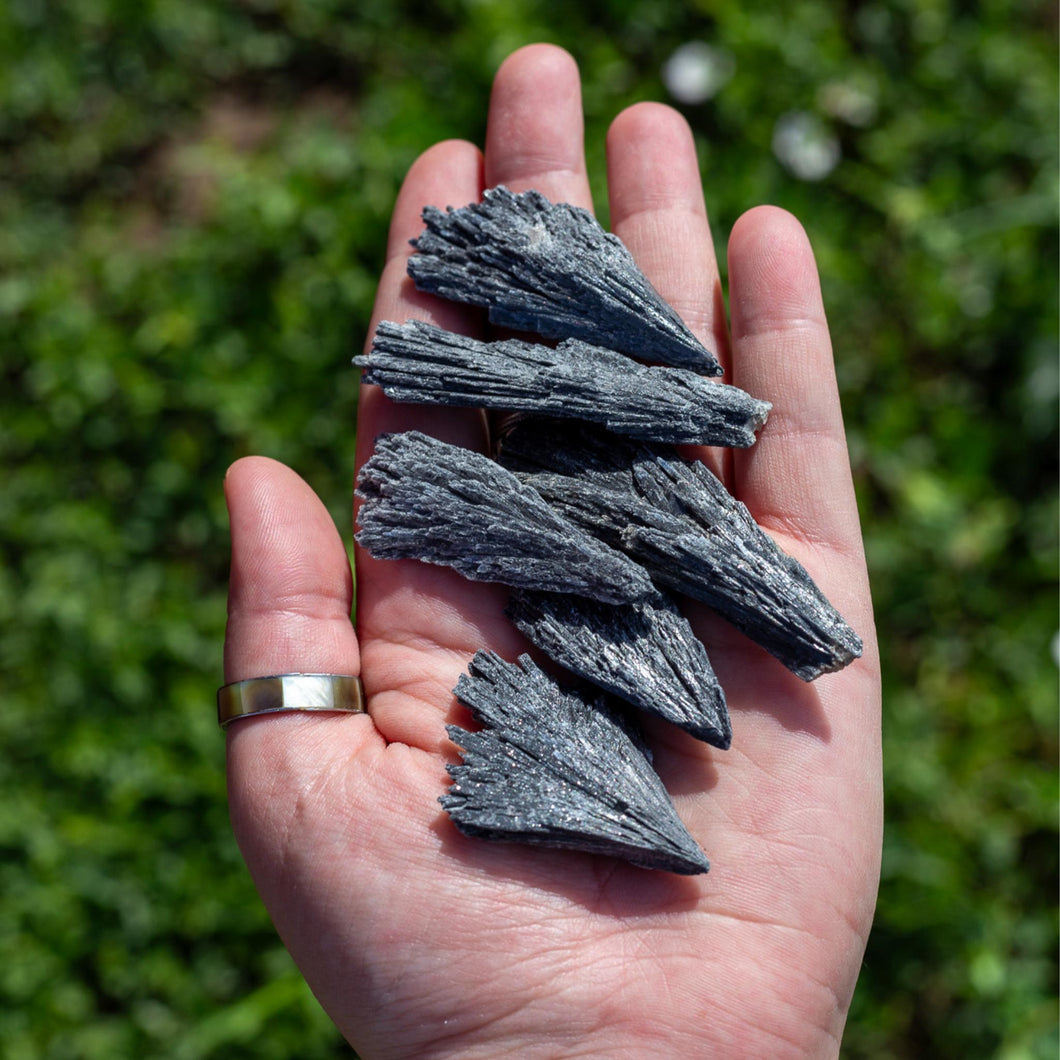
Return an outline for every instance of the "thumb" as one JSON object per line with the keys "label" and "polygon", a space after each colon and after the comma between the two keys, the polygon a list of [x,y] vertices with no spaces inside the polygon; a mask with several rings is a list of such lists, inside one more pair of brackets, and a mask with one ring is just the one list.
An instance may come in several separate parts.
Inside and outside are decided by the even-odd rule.
{"label": "thumb", "polygon": [[[360,652],[350,613],[353,591],[350,565],[343,543],[327,510],[308,484],[282,463],[253,456],[239,461],[230,468],[224,484],[231,522],[232,556],[224,664],[226,682],[287,673],[331,673],[360,675]],[[253,822],[261,815],[252,798],[244,808],[242,795],[287,771],[291,784],[302,770],[320,769],[322,763],[315,748],[323,741],[331,748],[354,753],[347,740],[357,744],[375,730],[365,715],[292,713],[268,714],[236,721],[228,727],[228,775],[233,824],[242,843],[245,808]]]}
{"label": "thumb", "polygon": [[[352,913],[350,894],[360,893],[354,883],[367,871],[357,856],[372,825],[365,805],[384,805],[372,795],[379,782],[378,753],[385,747],[370,718],[362,713],[314,713],[291,711],[236,720],[227,730],[229,808],[234,832],[254,882],[280,934],[315,991],[332,1013],[339,1014],[351,1008],[344,985],[357,980],[359,918]],[[224,483],[232,534],[229,612],[225,648],[225,681],[293,672],[360,674],[359,644],[350,618],[353,584],[347,553],[329,513],[310,487],[288,467],[271,460],[254,457],[232,465]],[[376,894],[367,883],[361,889],[369,906]],[[402,805],[400,798],[390,797],[386,806]]]}
{"label": "thumb", "polygon": [[[357,638],[350,618],[352,579],[346,550],[326,508],[306,483],[289,468],[274,461],[257,457],[240,460],[229,470],[225,484],[232,534],[232,561],[224,672],[227,682],[292,672],[359,674],[360,660]],[[370,718],[362,714],[312,713],[292,711],[237,720],[227,728],[227,763],[230,812],[236,837],[266,903],[274,913],[290,884],[283,871],[285,853],[276,843],[301,792],[321,789],[325,777],[348,777],[348,766],[370,742],[380,742]]]}
{"label": "thumb", "polygon": [[232,561],[224,665],[226,682],[293,671],[359,674],[359,646],[350,618],[352,578],[344,545],[325,507],[307,484],[288,467],[267,458],[249,457],[232,465],[224,482],[232,533]]}
{"label": "thumb", "polygon": [[[287,673],[331,673],[360,675],[360,653],[350,614],[353,586],[349,561],[338,531],[322,502],[296,472],[273,460],[251,456],[232,465],[224,482],[233,539],[224,668],[226,682]],[[264,788],[293,790],[326,767],[331,754],[342,758],[355,753],[364,740],[376,734],[369,718],[359,714],[305,713],[294,711],[236,720],[227,730],[230,809],[237,836],[255,870],[248,848],[265,826],[269,801],[263,801]]]}

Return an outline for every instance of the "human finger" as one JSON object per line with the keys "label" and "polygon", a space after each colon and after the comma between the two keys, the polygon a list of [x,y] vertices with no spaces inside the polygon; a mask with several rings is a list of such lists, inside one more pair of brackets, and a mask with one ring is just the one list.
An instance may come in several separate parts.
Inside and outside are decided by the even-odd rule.
{"label": "human finger", "polygon": [[268,458],[248,457],[233,465],[225,479],[225,493],[230,515],[232,550],[228,621],[225,644],[225,677],[228,682],[291,671],[359,673],[359,651],[350,616],[352,585],[348,560],[340,537],[326,509],[307,484],[290,469]]}
{"label": "human finger", "polygon": [[726,363],[727,330],[718,269],[708,219],[693,136],[687,122],[676,110],[658,103],[640,103],[625,110],[613,120],[607,136],[608,186],[612,231],[621,238],[660,294],[679,314],[697,337]]}
{"label": "human finger", "polygon": [[[694,140],[687,122],[676,110],[658,103],[641,103],[626,109],[613,121],[607,137],[608,183],[612,228],[630,250],[644,274],[700,340],[727,369],[728,362],[726,317],[718,270],[703,193]],[[723,478],[727,476],[728,454],[724,449],[689,448],[689,454],[703,459]]]}
{"label": "human finger", "polygon": [[503,184],[516,193],[533,187],[554,202],[565,202],[589,209],[593,208],[586,170],[580,75],[574,59],[565,50],[549,44],[533,44],[520,49],[506,59],[495,76],[490,102],[485,152],[485,178],[487,187]]}
{"label": "human finger", "polygon": [[[502,615],[508,596],[499,586],[470,583],[454,571],[414,560],[377,560],[358,546],[356,550],[358,628],[363,661],[363,680],[374,723],[387,741],[439,752],[447,749],[444,721],[455,720],[452,690],[475,650],[484,647],[511,649],[510,623]],[[416,290],[406,272],[411,240],[423,231],[422,212],[425,205],[458,207],[481,198],[483,161],[474,145],[452,140],[427,150],[412,166],[399,193],[391,226],[387,262],[379,285],[372,327],[382,318],[402,322],[410,318],[430,321],[445,329],[473,334],[481,324],[481,313]],[[378,434],[415,429],[455,445],[481,451],[487,447],[486,421],[480,410],[393,403],[377,387],[362,384],[358,423],[357,467],[370,457]]]}
{"label": "human finger", "polygon": [[[386,262],[381,276],[365,345],[367,351],[379,321],[389,320],[401,323],[409,319],[425,320],[449,330],[471,335],[480,328],[480,313],[417,290],[407,272],[407,261],[413,250],[409,242],[423,231],[422,212],[425,206],[459,207],[478,200],[482,189],[482,159],[477,147],[464,141],[445,141],[425,151],[410,168],[397,197],[389,231]],[[375,438],[381,433],[417,429],[451,443],[478,449],[485,447],[484,420],[475,410],[403,405],[389,401],[377,386],[361,385],[358,414],[357,467],[370,455]]]}
{"label": "human finger", "polygon": [[829,334],[813,252],[801,224],[789,212],[773,207],[759,207],[744,214],[733,228],[729,245],[729,278],[733,347],[733,381],[772,402],[773,408],[754,448],[733,454],[734,489],[756,520],[802,558],[840,611],[863,636],[872,623],[862,541]]}
{"label": "human finger", "polygon": [[740,453],[734,465],[739,494],[759,521],[777,530],[812,541],[851,547],[860,537],[831,344],[813,252],[801,224],[789,212],[773,207],[759,207],[743,215],[734,227],[729,244],[730,294],[734,350],[734,380],[773,402],[773,409],[755,447]]}
{"label": "human finger", "polygon": [[[350,618],[352,583],[348,559],[340,536],[324,505],[297,474],[277,461],[251,456],[235,463],[225,478],[225,492],[230,514],[232,549],[228,620],[224,661],[226,682],[292,672],[360,674],[359,645]],[[370,720],[363,715],[290,713],[238,720],[228,727],[228,762],[233,818],[237,823],[253,816],[253,805],[245,806],[239,795],[252,789],[264,769],[284,758],[297,757],[297,746],[314,746],[325,737],[331,748],[347,743],[351,751],[374,735]]]}

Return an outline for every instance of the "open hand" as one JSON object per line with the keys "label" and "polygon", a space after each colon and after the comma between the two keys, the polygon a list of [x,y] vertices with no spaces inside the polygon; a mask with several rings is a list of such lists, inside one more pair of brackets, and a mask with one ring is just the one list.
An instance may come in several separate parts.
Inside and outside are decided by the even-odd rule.
{"label": "open hand", "polygon": [[[726,367],[725,379],[774,405],[756,445],[747,451],[702,453],[780,546],[800,560],[866,644],[863,658],[808,685],[697,604],[688,609],[726,692],[734,726],[732,749],[720,752],[661,722],[647,724],[657,767],[685,824],[712,860],[709,875],[688,878],[641,869],[604,857],[469,839],[459,834],[437,803],[456,753],[443,725],[467,720],[451,692],[475,650],[489,647],[510,660],[526,647],[503,614],[508,591],[414,561],[377,561],[358,551],[356,627],[349,620],[353,584],[342,543],[322,503],[290,469],[258,457],[238,462],[225,480],[234,542],[225,681],[292,671],[362,674],[368,715],[281,714],[238,721],[227,730],[231,817],[250,870],[278,930],[325,1009],[366,1060],[382,1057],[834,1057],[874,911],[881,841],[879,675],[869,593],[828,335],[812,253],[799,223],[778,208],[759,207],[739,218],[729,242],[730,338],[691,134],[682,117],[664,105],[639,104],[618,115],[607,138],[612,226],[657,288]],[[483,328],[480,314],[417,292],[405,274],[409,240],[420,232],[423,205],[463,206],[495,183],[591,208],[583,154],[579,73],[566,52],[536,44],[513,54],[496,74],[484,156],[467,142],[438,143],[413,164],[397,201],[373,321],[419,318],[474,335]],[[398,406],[365,385],[358,418],[358,465],[368,457],[378,433],[414,428],[468,448],[485,449],[485,419],[477,411]]]}

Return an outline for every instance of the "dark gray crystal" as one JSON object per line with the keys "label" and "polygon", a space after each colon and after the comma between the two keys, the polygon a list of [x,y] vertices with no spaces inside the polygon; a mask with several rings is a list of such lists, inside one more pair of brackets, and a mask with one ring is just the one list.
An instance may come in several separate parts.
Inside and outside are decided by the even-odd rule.
{"label": "dark gray crystal", "polygon": [[[657,508],[664,506],[700,528],[699,536],[674,538],[652,527],[630,527],[625,538],[625,547],[652,571],[682,569],[696,572],[688,581],[696,587],[698,596],[785,664],[799,677],[809,682],[821,674],[841,669],[862,655],[863,643],[830,603],[802,565],[784,552],[759,528],[745,506],[731,497],[717,478],[701,463],[659,457],[653,462],[639,463],[634,470],[634,480],[643,497]],[[680,574],[669,586],[676,589],[687,578]]]}
{"label": "dark gray crystal", "polygon": [[748,511],[701,462],[682,460],[673,448],[629,442],[586,425],[556,431],[554,424],[527,419],[517,424],[502,441],[500,461],[515,470],[566,517],[642,564],[658,585],[705,602],[805,681],[844,667],[862,654],[862,642],[820,591],[801,564],[786,554],[759,528]]}
{"label": "dark gray crystal", "polygon": [[707,872],[710,863],[682,824],[640,738],[602,696],[592,699],[562,688],[524,655],[516,666],[488,652],[478,652],[454,692],[485,728],[474,733],[449,725],[449,736],[463,749],[462,764],[447,767],[453,782],[441,803],[459,829],[467,835],[572,849],[623,858],[637,865],[683,874]]}
{"label": "dark gray crystal", "polygon": [[536,190],[515,195],[502,186],[486,191],[483,201],[456,210],[427,207],[422,214],[427,229],[412,243],[417,252],[409,258],[408,271],[418,288],[452,300],[487,307],[491,323],[556,339],[574,338],[649,361],[683,367],[708,375],[722,375],[722,367],[650,284],[618,237],[605,232],[588,211],[565,203],[553,204]]}
{"label": "dark gray crystal", "polygon": [[619,353],[572,338],[555,347],[516,340],[482,342],[414,320],[399,325],[385,320],[378,326],[369,355],[355,358],[365,381],[381,386],[390,399],[403,402],[525,411],[596,422],[621,435],[656,441],[742,447],[754,445],[755,431],[763,425],[771,406],[732,386],[716,383],[685,369],[645,366]]}
{"label": "dark gray crystal", "polygon": [[705,650],[681,612],[668,600],[659,604],[609,605],[565,595],[519,590],[513,592],[507,613],[517,628],[549,657],[582,678],[644,710],[669,721],[702,740],[725,750],[731,743],[731,726],[724,695]]}
{"label": "dark gray crystal", "polygon": [[616,549],[624,549],[624,533],[632,526],[647,526],[675,534],[687,530],[672,513],[652,507],[636,490],[633,474],[635,461],[653,458],[657,452],[675,452],[664,447],[652,447],[620,438],[604,430],[580,423],[526,417],[518,419],[502,436],[497,460],[540,493],[542,497],[578,525]]}
{"label": "dark gray crystal", "polygon": [[375,557],[387,559],[411,558],[452,567],[469,579],[499,582],[514,586],[575,593],[612,603],[636,601],[655,594],[648,575],[627,557],[596,540],[552,509],[534,491],[488,457],[414,432],[379,436],[373,456],[361,467],[356,494],[362,498],[357,541]]}
{"label": "dark gray crystal", "polygon": [[592,488],[635,496],[633,480],[633,461],[660,452],[674,452],[666,447],[652,448],[617,436],[611,432],[581,423],[544,417],[519,415],[511,417],[505,424],[498,439],[497,458],[506,468],[520,475],[553,474],[578,478]]}

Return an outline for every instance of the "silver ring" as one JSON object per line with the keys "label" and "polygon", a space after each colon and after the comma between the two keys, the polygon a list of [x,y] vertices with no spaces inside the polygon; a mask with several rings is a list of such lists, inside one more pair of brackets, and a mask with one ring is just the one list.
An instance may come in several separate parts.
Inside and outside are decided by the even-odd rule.
{"label": "silver ring", "polygon": [[360,678],[352,675],[291,673],[249,679],[226,685],[219,689],[217,695],[218,723],[223,730],[234,720],[264,714],[291,711],[308,711],[362,713],[366,712],[364,693]]}

